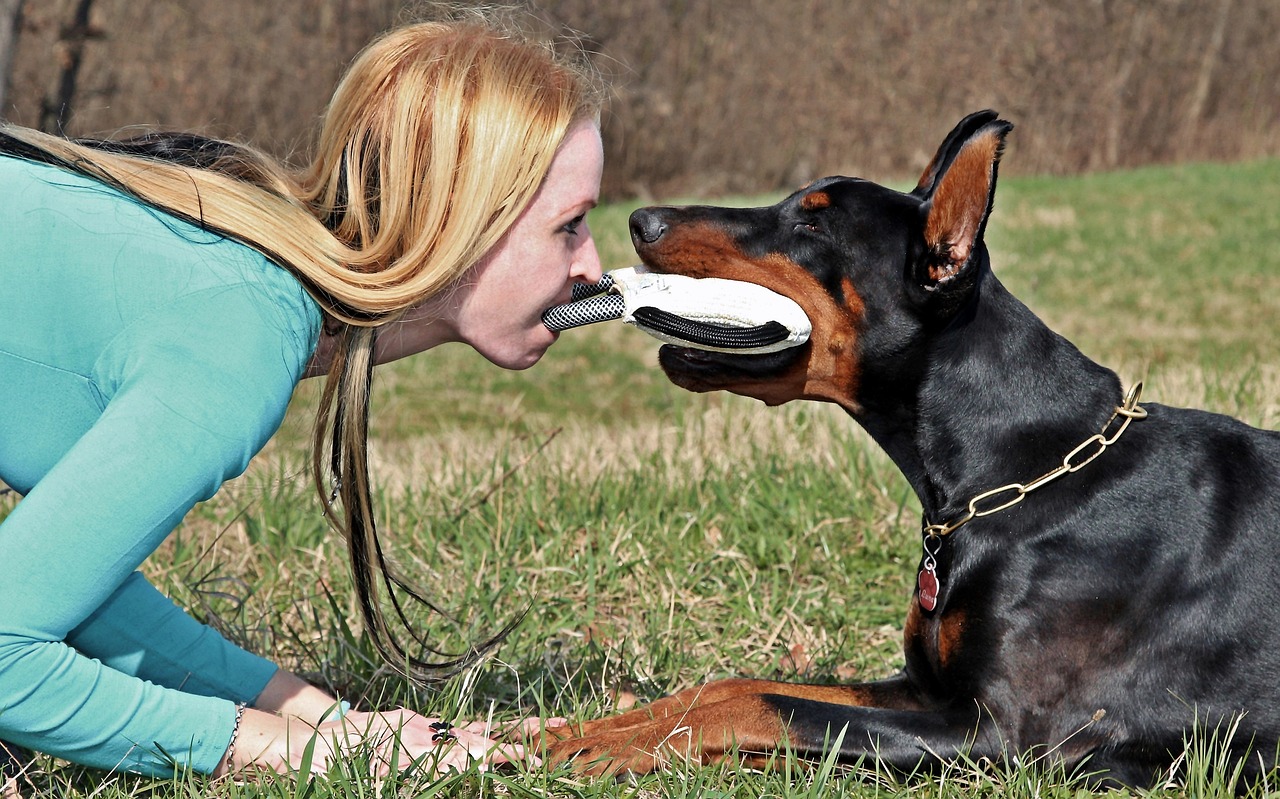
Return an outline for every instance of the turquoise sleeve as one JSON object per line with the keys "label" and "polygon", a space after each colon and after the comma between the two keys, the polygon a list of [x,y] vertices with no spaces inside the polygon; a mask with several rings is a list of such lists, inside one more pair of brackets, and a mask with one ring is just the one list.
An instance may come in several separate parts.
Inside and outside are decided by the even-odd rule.
{"label": "turquoise sleeve", "polygon": [[234,645],[216,630],[195,620],[152,586],[140,572],[134,572],[91,616],[68,635],[67,643],[80,652],[101,662],[109,668],[167,687],[202,696],[220,697],[251,706],[278,668],[275,664]]}
{"label": "turquoise sleeve", "polygon": [[[222,644],[201,637],[183,622],[177,625],[198,652],[174,655],[168,664],[150,660],[159,648],[150,633],[141,636],[139,662],[117,670],[130,644],[107,648],[105,661],[91,658],[66,642],[78,633],[102,641],[98,623],[136,624],[111,603],[139,603],[130,576],[197,502],[211,497],[225,480],[239,474],[278,426],[313,345],[319,318],[294,284],[291,291],[255,284],[223,286],[187,294],[137,319],[116,336],[95,366],[96,389],[110,399],[95,422],[31,489],[0,526],[0,739],[94,767],[166,775],[177,765],[208,773],[216,767],[231,737],[235,711],[231,700],[199,695],[217,684],[180,690],[133,676],[131,670],[170,684],[188,665],[221,657]],[[20,360],[10,359],[23,385],[7,387],[9,397],[51,395],[41,380],[58,381],[56,370],[22,367]],[[175,619],[148,597],[132,609],[170,625]],[[250,691],[249,680],[236,677],[237,691]],[[266,669],[250,667],[260,680]]]}

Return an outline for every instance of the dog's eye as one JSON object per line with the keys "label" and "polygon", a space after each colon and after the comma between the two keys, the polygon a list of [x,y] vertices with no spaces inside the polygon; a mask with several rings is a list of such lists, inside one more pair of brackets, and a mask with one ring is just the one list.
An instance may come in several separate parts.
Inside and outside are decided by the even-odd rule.
{"label": "dog's eye", "polygon": [[808,222],[800,222],[795,225],[795,230],[802,232],[817,233],[822,231],[822,227],[815,222],[810,221]]}

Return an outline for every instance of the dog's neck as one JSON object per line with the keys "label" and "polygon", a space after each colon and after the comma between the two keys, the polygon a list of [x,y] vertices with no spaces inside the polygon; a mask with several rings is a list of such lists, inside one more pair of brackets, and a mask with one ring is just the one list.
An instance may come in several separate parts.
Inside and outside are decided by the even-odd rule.
{"label": "dog's neck", "polygon": [[858,419],[901,469],[920,498],[928,519],[940,522],[962,510],[974,495],[1013,482],[1029,481],[1059,464],[1064,455],[1102,427],[1122,397],[1118,376],[1084,356],[1072,343],[1053,332],[987,271],[970,300],[943,329],[927,337],[918,353],[919,375],[903,404],[867,409]]}

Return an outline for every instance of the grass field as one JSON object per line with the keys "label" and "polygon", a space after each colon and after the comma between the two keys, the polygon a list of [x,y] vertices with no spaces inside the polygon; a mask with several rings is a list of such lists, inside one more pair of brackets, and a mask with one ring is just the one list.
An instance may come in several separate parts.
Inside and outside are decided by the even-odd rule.
{"label": "grass field", "polygon": [[[901,666],[900,638],[918,547],[918,504],[895,469],[853,422],[832,407],[800,403],[775,410],[729,395],[691,395],[674,389],[654,366],[656,343],[633,329],[606,325],[567,332],[539,366],[525,373],[502,372],[462,348],[445,348],[383,369],[374,404],[374,457],[384,537],[397,560],[458,616],[456,625],[426,618],[444,647],[456,648],[531,608],[494,663],[441,691],[415,691],[378,665],[358,635],[342,546],[325,531],[306,475],[306,437],[316,386],[302,388],[283,430],[246,475],[199,508],[147,564],[148,573],[174,597],[252,648],[361,703],[404,703],[433,714],[509,718],[528,712],[590,718],[633,696],[646,700],[708,679],[738,674],[826,682],[886,676]],[[988,239],[998,276],[1047,321],[1128,382],[1144,379],[1148,401],[1208,407],[1274,430],[1280,422],[1280,161],[1230,165],[1199,165],[1070,178],[1003,179]],[[690,769],[622,784],[580,780],[562,771],[455,776],[439,781],[411,776],[376,787],[346,773],[303,786],[284,779],[239,786],[191,777],[174,783],[111,777],[41,760],[31,779],[42,793],[71,796],[631,796],[1078,796],[1087,792],[1051,771],[958,767],[937,778],[907,780],[831,767],[760,774],[727,768]],[[1197,741],[1182,772],[1159,795],[1209,796],[1230,793],[1226,780],[1205,777],[1214,752]],[[624,225],[629,205],[602,207],[591,219],[608,269],[633,263]]]}

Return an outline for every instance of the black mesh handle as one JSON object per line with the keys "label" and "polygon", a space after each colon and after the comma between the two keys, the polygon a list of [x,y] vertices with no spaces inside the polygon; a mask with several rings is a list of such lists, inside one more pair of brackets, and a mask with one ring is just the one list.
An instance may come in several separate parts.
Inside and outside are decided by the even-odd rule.
{"label": "black mesh handle", "polygon": [[587,296],[583,299],[549,308],[542,315],[542,323],[548,328],[554,331],[561,331],[580,326],[621,318],[625,312],[625,302],[622,296],[614,294],[598,294]]}
{"label": "black mesh handle", "polygon": [[643,326],[681,340],[700,345],[728,349],[748,349],[771,345],[786,340],[790,334],[785,325],[775,321],[752,327],[736,327],[728,325],[693,321],[653,307],[638,307],[633,314],[635,321]]}

